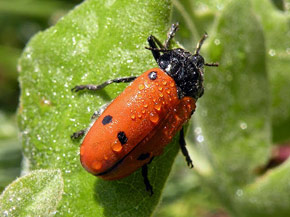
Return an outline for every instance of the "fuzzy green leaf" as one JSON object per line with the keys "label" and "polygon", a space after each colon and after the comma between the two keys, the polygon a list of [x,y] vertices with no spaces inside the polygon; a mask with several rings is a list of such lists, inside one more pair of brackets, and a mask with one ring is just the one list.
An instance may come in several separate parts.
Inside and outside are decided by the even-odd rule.
{"label": "fuzzy green leaf", "polygon": [[[265,63],[265,51],[264,38],[262,29],[253,13],[249,12],[249,4],[234,1],[227,5],[220,18],[217,28],[217,34],[211,37],[210,46],[208,50],[210,61],[219,61],[220,65],[217,69],[207,68],[205,75],[205,96],[200,100],[200,104],[198,112],[198,122],[201,126],[202,134],[204,136],[206,148],[212,152],[208,157],[216,174],[214,177],[218,183],[221,177],[226,187],[230,182],[232,186],[243,184],[251,181],[254,168],[265,162],[268,157],[270,144],[269,91]],[[243,16],[243,20],[239,19]]]}
{"label": "fuzzy green leaf", "polygon": [[243,217],[253,216],[258,217],[285,217],[289,215],[290,209],[289,205],[290,201],[290,161],[288,160],[283,166],[271,171],[258,179],[256,182],[244,188],[239,190],[237,196],[237,212]]}
{"label": "fuzzy green leaf", "polygon": [[271,91],[272,105],[271,111],[272,113],[272,121],[273,143],[282,143],[290,141],[290,135],[289,131],[290,127],[290,106],[289,93],[290,79],[289,72],[290,68],[289,64],[290,60],[290,46],[289,42],[290,38],[290,14],[285,11],[284,13],[275,8],[275,7],[270,1],[266,1],[263,5],[259,0],[253,0],[253,9],[257,12],[265,33],[266,44],[267,66],[269,73],[269,78]]}
{"label": "fuzzy green leaf", "polygon": [[3,216],[53,216],[56,211],[63,194],[63,181],[62,176],[60,170],[36,170],[23,177],[20,178],[10,184],[5,190],[0,197],[0,215]]}
{"label": "fuzzy green leaf", "polygon": [[140,170],[127,178],[117,181],[104,181],[89,174],[81,166],[79,160],[79,147],[80,141],[72,141],[69,136],[75,131],[86,128],[89,124],[91,115],[102,105],[112,100],[124,89],[125,84],[113,84],[103,90],[93,94],[85,91],[77,94],[71,92],[71,88],[79,84],[86,84],[90,83],[99,84],[109,79],[125,76],[138,75],[156,65],[150,51],[144,49],[147,44],[146,38],[152,33],[164,41],[168,27],[171,9],[171,1],[151,1],[136,2],[125,0],[120,1],[88,0],[76,8],[63,18],[53,27],[37,35],[30,41],[21,57],[19,67],[22,92],[19,113],[19,124],[21,129],[25,155],[29,158],[30,168],[60,168],[63,172],[66,193],[64,196],[57,214],[61,216],[65,215],[84,216],[150,216],[157,204],[163,187],[178,149],[176,142],[169,145],[163,156],[155,159],[149,167],[149,178],[153,185],[155,194],[151,198],[144,186]]}

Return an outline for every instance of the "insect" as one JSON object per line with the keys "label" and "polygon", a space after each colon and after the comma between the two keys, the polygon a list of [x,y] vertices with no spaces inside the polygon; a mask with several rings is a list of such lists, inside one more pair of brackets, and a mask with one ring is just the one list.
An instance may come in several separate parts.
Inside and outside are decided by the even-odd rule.
{"label": "insect", "polygon": [[[148,178],[148,165],[155,156],[161,155],[164,148],[172,139],[175,134],[180,132],[180,136],[179,141],[181,150],[189,167],[193,167],[192,161],[186,148],[183,125],[189,119],[195,110],[196,102],[204,93],[203,81],[203,66],[218,66],[218,63],[205,63],[203,58],[199,53],[202,45],[208,34],[204,34],[198,44],[194,54],[191,53],[181,48],[170,49],[170,43],[178,28],[178,23],[172,25],[169,31],[164,45],[155,37],[151,34],[147,40],[150,46],[145,48],[150,50],[159,67],[150,69],[142,74],[138,77],[132,76],[109,80],[99,85],[82,85],[76,86],[71,90],[75,92],[86,89],[92,91],[97,91],[112,83],[128,82],[132,82],[114,101],[93,115],[96,120],[86,134],[80,148],[80,158],[82,166],[89,172],[106,180],[113,180],[120,179],[129,175],[138,169],[142,167],[142,174],[147,192],[148,190],[152,196],[153,190]],[[87,130],[81,130],[70,136],[75,139],[83,136]]]}

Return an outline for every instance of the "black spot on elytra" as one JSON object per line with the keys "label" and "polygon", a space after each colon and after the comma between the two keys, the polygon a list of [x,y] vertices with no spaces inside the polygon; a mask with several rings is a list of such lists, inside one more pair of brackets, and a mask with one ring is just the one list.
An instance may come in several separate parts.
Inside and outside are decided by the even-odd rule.
{"label": "black spot on elytra", "polygon": [[102,121],[102,124],[105,125],[111,122],[112,122],[112,116],[108,115],[104,117]]}
{"label": "black spot on elytra", "polygon": [[150,80],[155,80],[157,77],[157,72],[153,71],[149,73],[148,76]]}
{"label": "black spot on elytra", "polygon": [[137,159],[138,160],[144,160],[150,157],[150,153],[144,153],[140,155]]}
{"label": "black spot on elytra", "polygon": [[121,131],[120,131],[117,136],[118,138],[118,139],[122,145],[126,144],[128,140],[128,138],[126,136],[125,132]]}

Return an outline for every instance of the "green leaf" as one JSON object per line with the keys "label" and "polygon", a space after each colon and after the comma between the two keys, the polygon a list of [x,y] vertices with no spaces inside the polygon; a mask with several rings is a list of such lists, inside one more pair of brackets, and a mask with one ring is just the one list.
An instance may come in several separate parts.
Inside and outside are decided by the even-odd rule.
{"label": "green leaf", "polygon": [[[220,17],[217,27],[217,35],[210,37],[210,45],[208,49],[209,58],[206,61],[219,61],[220,65],[217,69],[207,68],[205,75],[205,96],[199,101],[198,114],[197,120],[201,127],[202,135],[205,140],[206,149],[210,150],[210,155],[207,156],[215,172],[214,177],[218,183],[220,178],[225,178],[224,185],[230,184],[234,186],[247,183],[252,180],[254,168],[265,162],[269,155],[270,141],[270,113],[269,109],[270,103],[269,91],[265,63],[265,51],[264,38],[262,29],[253,13],[249,11],[250,3],[234,1],[227,5]],[[242,21],[239,17],[243,17]]]}
{"label": "green leaf", "polygon": [[88,0],[77,7],[62,19],[53,27],[35,36],[27,46],[20,60],[20,82],[22,90],[21,101],[19,112],[19,123],[22,135],[25,156],[29,159],[30,169],[47,168],[59,168],[63,173],[66,193],[63,197],[57,215],[92,216],[149,216],[158,203],[162,189],[169,173],[173,161],[177,153],[178,149],[175,142],[168,146],[163,156],[156,158],[149,167],[149,178],[153,185],[155,194],[151,198],[144,186],[140,170],[128,177],[118,181],[104,181],[89,174],[81,166],[79,160],[79,141],[74,142],[69,138],[72,133],[89,126],[90,118],[94,111],[117,96],[124,88],[126,84],[113,84],[103,90],[93,94],[86,92],[77,94],[70,91],[75,85],[92,83],[99,84],[111,78],[133,75],[138,75],[156,65],[150,51],[144,49],[147,44],[146,38],[152,33],[162,40],[166,39],[166,33],[169,26],[169,20],[171,9],[171,1],[152,1],[134,2],[127,0],[119,1],[109,0],[111,1]]}
{"label": "green leaf", "polygon": [[32,172],[25,176],[18,179],[9,185],[5,190],[0,197],[0,210],[1,216],[50,216],[54,215],[56,211],[63,194],[63,181],[62,176],[60,170],[37,170]]}
{"label": "green leaf", "polygon": [[275,143],[282,143],[290,141],[290,135],[289,131],[290,127],[290,106],[289,93],[290,79],[289,72],[290,68],[289,64],[290,60],[289,36],[290,32],[290,13],[283,13],[275,8],[275,7],[270,1],[266,1],[264,5],[258,0],[253,0],[254,10],[257,12],[265,33],[267,61],[267,68],[269,72],[269,77],[272,101],[272,119],[273,141]]}
{"label": "green leaf", "polygon": [[[274,216],[284,217],[289,215],[289,160],[280,166],[268,171],[262,176],[258,175],[257,169],[268,163],[272,132],[274,143],[289,142],[290,117],[289,100],[289,57],[289,11],[283,11],[283,7],[279,6],[280,10],[276,9],[273,3],[281,5],[282,1],[265,1],[262,5],[260,0],[243,1],[221,0],[182,0],[173,2],[176,7],[174,20],[179,20],[185,28],[181,28],[178,36],[187,49],[193,50],[198,36],[205,31],[209,33],[209,38],[201,50],[201,54],[205,55],[207,62],[219,62],[221,66],[216,69],[206,67],[204,83],[206,87],[204,96],[198,101],[197,112],[194,116],[196,121],[188,142],[189,152],[191,147],[195,147],[191,154],[192,158],[201,178],[199,183],[202,189],[210,189],[212,197],[207,199],[203,206],[213,198],[234,216],[253,217],[266,217]],[[201,211],[197,205],[193,211],[193,201],[184,198],[177,202],[172,202],[172,209],[166,206],[162,207],[169,214],[165,215],[163,211],[161,216],[173,216],[176,212],[181,216],[204,216],[215,211],[206,209]],[[182,185],[187,178],[182,174],[183,178],[178,180],[178,186]],[[198,198],[198,192],[192,192],[189,198]],[[185,194],[180,189],[181,194],[175,194],[175,198]],[[194,142],[194,131],[197,136],[197,142]],[[284,0],[287,10],[290,6]],[[170,194],[177,188],[169,190]],[[193,214],[196,209],[199,214]],[[213,22],[208,24],[208,19]],[[179,189],[190,188],[187,186]],[[177,184],[168,182],[172,185]]]}
{"label": "green leaf", "polygon": [[246,217],[250,216],[261,217],[284,217],[289,215],[290,209],[289,205],[290,203],[290,162],[289,160],[282,166],[268,173],[261,177],[254,183],[240,190],[237,196],[237,202],[238,206],[236,206],[240,215]]}
{"label": "green leaf", "polygon": [[269,91],[265,61],[265,51],[264,38],[262,29],[253,13],[249,9],[251,6],[250,2],[233,1],[226,5],[218,21],[216,34],[210,37],[209,42],[207,62],[213,62],[218,61],[220,65],[218,68],[207,68],[205,72],[205,95],[198,102],[196,119],[198,127],[196,131],[198,135],[198,141],[202,143],[197,146],[198,152],[206,158],[211,169],[204,171],[200,167],[199,169],[203,182],[209,186],[225,206],[234,213],[236,214],[233,199],[237,191],[244,185],[251,182],[255,179],[254,171],[257,166],[265,163],[269,156],[270,150],[270,113],[269,109],[270,103]]}

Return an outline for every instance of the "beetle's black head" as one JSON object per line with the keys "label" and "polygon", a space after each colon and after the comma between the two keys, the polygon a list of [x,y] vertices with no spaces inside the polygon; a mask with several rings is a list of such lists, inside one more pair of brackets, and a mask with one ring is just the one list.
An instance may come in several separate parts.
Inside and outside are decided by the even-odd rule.
{"label": "beetle's black head", "polygon": [[195,98],[196,100],[201,97],[204,91],[203,82],[203,78],[204,58],[196,52],[196,54],[192,54],[180,48],[176,48],[178,49],[169,50],[165,52],[158,58],[157,62],[160,68],[166,72],[167,74],[173,78],[178,88],[178,93],[180,99],[185,96],[189,96]]}
{"label": "beetle's black head", "polygon": [[204,59],[199,53],[199,52],[204,41],[207,37],[205,33],[197,45],[195,53],[193,54],[181,48],[173,49],[169,49],[169,45],[171,40],[174,36],[178,28],[178,23],[172,25],[167,35],[167,39],[163,46],[158,39],[151,35],[147,38],[150,47],[145,47],[152,51],[153,56],[161,69],[165,71],[167,74],[173,78],[177,86],[178,91],[178,95],[180,99],[186,96],[192,97],[196,100],[202,96],[204,91],[203,82],[203,70],[204,66],[218,66],[218,63],[205,63]]}

